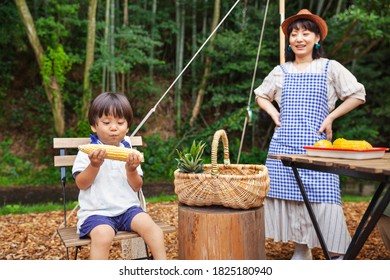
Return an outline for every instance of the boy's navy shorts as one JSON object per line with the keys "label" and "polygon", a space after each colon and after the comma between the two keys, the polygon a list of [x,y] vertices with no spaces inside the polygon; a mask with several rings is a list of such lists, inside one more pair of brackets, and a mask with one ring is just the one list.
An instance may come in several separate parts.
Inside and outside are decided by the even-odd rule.
{"label": "boy's navy shorts", "polygon": [[133,219],[137,214],[145,212],[142,208],[138,206],[133,206],[126,211],[122,214],[114,217],[110,217],[99,215],[93,215],[87,218],[81,226],[80,229],[80,238],[86,237],[96,226],[104,224],[110,226],[115,230],[115,234],[119,231],[130,231],[130,226]]}

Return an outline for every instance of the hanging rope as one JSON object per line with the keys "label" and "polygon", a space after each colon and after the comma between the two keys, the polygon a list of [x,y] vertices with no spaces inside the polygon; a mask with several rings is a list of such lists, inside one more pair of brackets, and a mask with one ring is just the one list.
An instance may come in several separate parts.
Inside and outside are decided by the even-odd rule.
{"label": "hanging rope", "polygon": [[259,57],[261,50],[261,48],[263,37],[265,26],[267,14],[268,12],[269,0],[268,0],[266,5],[262,27],[258,48],[256,59],[252,81],[249,95],[248,104],[246,110],[247,114],[244,122],[242,134],[240,144],[237,160],[237,164],[239,164],[240,157],[243,143],[247,124],[251,121],[252,116],[252,112],[250,107],[254,85],[257,70],[258,66]]}
{"label": "hanging rope", "polygon": [[168,93],[175,84],[181,77],[185,71],[200,52],[208,42],[210,39],[218,29],[240,1],[241,0],[237,0],[225,16],[216,27],[209,36],[206,40],[194,55],[183,69],[172,83],[165,92],[155,105],[148,113],[137,127],[133,132],[131,135],[131,137],[135,135],[147,120],[156,110],[158,106]]}

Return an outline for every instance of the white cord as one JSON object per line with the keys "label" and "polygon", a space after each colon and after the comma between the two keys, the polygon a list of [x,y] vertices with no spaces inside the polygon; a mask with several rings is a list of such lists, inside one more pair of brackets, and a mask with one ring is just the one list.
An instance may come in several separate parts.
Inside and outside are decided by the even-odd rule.
{"label": "white cord", "polygon": [[241,0],[237,0],[236,2],[221,21],[198,50],[187,64],[168,88],[162,96],[155,105],[149,112],[137,127],[133,132],[131,135],[131,137],[135,135],[150,116],[152,113],[156,111],[157,107],[177,81],[182,75],[196,57],[207,43],[217,30],[220,26],[225,20],[235,7],[240,1]]}
{"label": "white cord", "polygon": [[250,120],[251,116],[251,112],[250,107],[253,89],[257,71],[259,58],[263,37],[265,26],[267,14],[268,12],[269,0],[268,0],[266,5],[263,22],[260,39],[259,40],[258,50],[252,80],[249,97],[247,107],[247,115],[245,119],[241,138],[240,146],[237,159],[237,164],[239,163],[242,147],[246,129],[247,124]]}

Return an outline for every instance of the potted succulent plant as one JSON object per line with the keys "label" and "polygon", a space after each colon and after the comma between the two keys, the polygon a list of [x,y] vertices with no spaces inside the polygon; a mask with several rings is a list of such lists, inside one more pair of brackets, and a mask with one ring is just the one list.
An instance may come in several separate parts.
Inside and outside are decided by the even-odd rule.
{"label": "potted succulent plant", "polygon": [[202,156],[206,145],[207,144],[202,141],[197,142],[194,140],[189,151],[187,151],[187,149],[180,150],[176,149],[178,156],[176,159],[177,163],[178,161],[177,168],[178,168],[180,172],[187,173],[202,173],[204,172],[203,165],[203,161]]}

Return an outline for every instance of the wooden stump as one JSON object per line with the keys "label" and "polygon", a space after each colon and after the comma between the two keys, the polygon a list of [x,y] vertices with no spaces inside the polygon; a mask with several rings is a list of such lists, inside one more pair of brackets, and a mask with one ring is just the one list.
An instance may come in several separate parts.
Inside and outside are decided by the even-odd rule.
{"label": "wooden stump", "polygon": [[191,207],[183,204],[179,204],[178,225],[179,259],[186,260],[235,260],[266,259],[265,248],[264,213],[264,208],[262,207],[247,210],[233,209],[218,206],[202,207]]}

